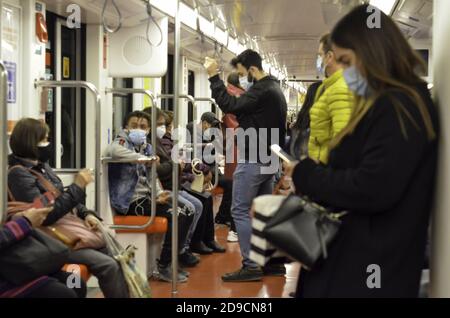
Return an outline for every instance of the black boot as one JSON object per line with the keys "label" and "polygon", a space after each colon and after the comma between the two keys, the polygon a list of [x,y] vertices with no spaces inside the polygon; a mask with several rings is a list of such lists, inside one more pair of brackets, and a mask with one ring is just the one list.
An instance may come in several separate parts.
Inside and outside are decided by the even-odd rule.
{"label": "black boot", "polygon": [[191,244],[191,248],[190,249],[193,253],[197,253],[203,255],[212,254],[214,250],[208,247],[202,242],[196,242]]}

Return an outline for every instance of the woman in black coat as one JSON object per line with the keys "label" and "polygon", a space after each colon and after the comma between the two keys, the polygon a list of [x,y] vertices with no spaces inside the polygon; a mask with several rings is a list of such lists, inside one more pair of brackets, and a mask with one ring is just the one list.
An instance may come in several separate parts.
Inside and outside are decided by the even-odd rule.
{"label": "woman in black coat", "polygon": [[422,62],[415,54],[393,21],[381,12],[381,28],[368,29],[367,23],[371,11],[364,5],[356,8],[339,22],[333,31],[334,53],[345,69],[345,77],[349,87],[356,95],[355,111],[349,124],[335,139],[328,166],[320,165],[310,159],[303,160],[294,167],[292,175],[297,191],[317,201],[338,211],[346,210],[351,213],[342,218],[342,226],[335,241],[330,245],[328,259],[309,272],[301,271],[297,293],[298,297],[418,297],[421,272],[425,256],[425,249],[437,163],[437,153],[438,117],[426,85],[415,72]]}

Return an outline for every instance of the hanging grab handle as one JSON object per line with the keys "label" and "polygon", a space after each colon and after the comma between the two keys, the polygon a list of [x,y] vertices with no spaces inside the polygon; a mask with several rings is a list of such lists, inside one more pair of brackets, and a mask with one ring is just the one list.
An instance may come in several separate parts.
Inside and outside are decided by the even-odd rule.
{"label": "hanging grab handle", "polygon": [[[158,47],[162,44],[164,37],[164,35],[162,29],[152,14],[152,7],[150,3],[150,0],[149,0],[146,2],[146,6],[148,17],[147,27],[146,32],[146,37],[147,41],[151,46]],[[150,39],[149,33],[150,29],[151,22],[153,22],[158,29],[160,33],[160,40],[158,44],[156,45],[154,45]]]}
{"label": "hanging grab handle", "polygon": [[118,32],[121,28],[122,27],[123,17],[121,12],[115,1],[116,0],[111,0],[112,4],[117,13],[119,18],[118,25],[114,28],[110,28],[107,23],[106,18],[106,10],[108,3],[110,0],[105,0],[104,3],[102,11],[102,23],[104,30],[108,33],[114,33]]}

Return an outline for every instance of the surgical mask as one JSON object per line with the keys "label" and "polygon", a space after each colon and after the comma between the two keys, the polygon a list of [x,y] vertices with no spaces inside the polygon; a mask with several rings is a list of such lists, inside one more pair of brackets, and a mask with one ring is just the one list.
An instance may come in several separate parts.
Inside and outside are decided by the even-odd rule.
{"label": "surgical mask", "polygon": [[323,75],[321,76],[326,76],[325,67],[323,61],[323,57],[319,55],[317,58],[316,62],[316,66],[318,74]]}
{"label": "surgical mask", "polygon": [[369,85],[367,81],[364,77],[355,66],[352,66],[344,70],[343,75],[346,82],[350,90],[354,92],[357,96],[366,97],[369,95]]}
{"label": "surgical mask", "polygon": [[203,135],[203,139],[206,141],[211,141],[212,136],[211,131],[211,130],[209,127],[208,129],[204,131]]}
{"label": "surgical mask", "polygon": [[166,127],[165,125],[162,125],[157,127],[157,137],[160,139],[162,139],[166,133],[167,132]]}
{"label": "surgical mask", "polygon": [[146,143],[147,136],[147,132],[145,130],[137,129],[133,129],[129,131],[129,137],[132,143],[136,146],[141,146]]}
{"label": "surgical mask", "polygon": [[43,163],[47,163],[51,158],[53,154],[53,150],[50,143],[48,142],[44,142],[46,143],[42,143],[38,144],[38,160]]}
{"label": "surgical mask", "polygon": [[252,87],[253,83],[250,83],[247,76],[241,76],[243,77],[239,77],[240,86],[246,91],[247,91]]}

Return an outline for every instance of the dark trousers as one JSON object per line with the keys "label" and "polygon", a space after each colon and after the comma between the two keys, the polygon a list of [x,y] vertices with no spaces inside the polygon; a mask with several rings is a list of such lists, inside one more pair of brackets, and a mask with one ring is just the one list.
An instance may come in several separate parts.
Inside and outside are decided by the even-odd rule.
{"label": "dark trousers", "polygon": [[188,192],[197,198],[202,202],[203,206],[203,211],[198,223],[195,231],[191,241],[191,245],[195,244],[200,242],[209,243],[215,240],[214,220],[213,209],[213,203],[212,196],[204,197],[206,196],[193,192]]}
{"label": "dark trousers", "polygon": [[[172,217],[171,206],[166,204],[167,205],[157,205],[156,215],[160,217],[165,217],[168,222],[168,231],[166,232],[159,261],[160,265],[165,266],[169,265],[171,263],[172,243]],[[178,252],[180,252],[183,246],[187,236],[188,231],[193,219],[193,215],[190,216],[180,213],[178,215]],[[151,200],[145,199],[137,202],[133,202],[130,206],[129,210],[128,215],[132,215],[134,212],[138,215],[142,215],[142,207],[145,215],[149,216],[151,212]]]}
{"label": "dark trousers", "polygon": [[225,222],[229,221],[231,224],[230,230],[236,233],[236,227],[233,219],[231,214],[232,194],[232,190],[233,184],[232,180],[227,180],[224,176],[220,176],[218,186],[221,187],[224,191],[221,204],[217,216],[216,214],[216,219],[225,221]]}
{"label": "dark trousers", "polygon": [[72,288],[67,287],[67,281],[72,274],[65,272],[60,272],[55,274],[49,278],[48,282],[32,291],[25,296],[27,298],[85,298],[87,289],[85,283],[80,278],[80,287],[71,289]]}

